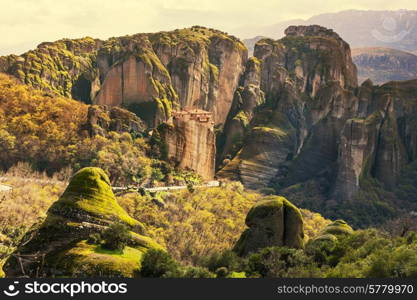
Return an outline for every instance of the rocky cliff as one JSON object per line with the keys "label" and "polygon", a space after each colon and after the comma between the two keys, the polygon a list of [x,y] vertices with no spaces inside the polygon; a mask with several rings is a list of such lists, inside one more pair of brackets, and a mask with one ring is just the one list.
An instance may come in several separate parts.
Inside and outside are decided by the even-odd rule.
{"label": "rocky cliff", "polygon": [[152,127],[156,126],[169,118],[172,109],[182,109],[186,107],[203,109],[212,112],[216,124],[224,123],[232,102],[233,95],[247,58],[247,49],[239,40],[220,31],[195,26],[195,27],[172,31],[149,34],[140,34],[115,38],[104,41],[87,38],[75,40],[66,39],[51,43],[43,43],[36,49],[19,56],[0,57],[0,71],[14,75],[23,82],[46,91],[60,94],[90,103],[114,106],[124,106],[135,112]]}
{"label": "rocky cliff", "polygon": [[[90,106],[86,128],[91,135],[101,134],[101,128],[114,128],[118,131],[138,131],[142,126],[141,118],[148,127],[159,128],[153,132],[163,137],[158,150],[175,166],[194,170],[207,179],[213,178],[215,155],[217,176],[241,181],[249,188],[257,189],[271,187],[298,205],[321,211],[328,217],[343,217],[353,225],[364,222],[375,223],[400,211],[417,209],[417,183],[408,179],[406,174],[412,173],[417,150],[416,119],[417,80],[391,82],[378,87],[368,80],[359,86],[356,67],[352,59],[350,47],[334,30],[315,25],[312,26],[289,26],[280,40],[262,39],[256,43],[253,57],[247,59],[247,50],[239,40],[222,32],[197,26],[174,31],[118,37],[103,41],[88,38],[41,44],[38,48],[21,56],[0,57],[0,70],[14,75],[22,81],[48,92],[69,95],[86,102],[113,107]],[[370,218],[361,210],[358,214],[345,216],[351,208],[362,206],[376,213]],[[137,115],[140,119],[121,111],[117,106],[124,106]]]}
{"label": "rocky cliff", "polygon": [[195,109],[190,109],[185,111],[173,112],[172,118],[166,123],[159,127],[159,132],[166,149],[166,154],[168,161],[172,163],[177,167],[188,170],[192,170],[207,180],[213,179],[215,167],[215,155],[216,151],[215,138],[213,127],[212,113],[206,111]]}
{"label": "rocky cliff", "polygon": [[[253,112],[248,119],[241,118],[242,113],[230,115],[223,134],[225,142],[220,144],[218,163],[220,169],[218,176],[240,180],[249,188],[274,187],[278,193],[284,193],[291,201],[324,212],[333,217],[340,213],[340,207],[354,203],[368,205],[388,216],[399,209],[392,194],[398,187],[398,182],[406,166],[415,159],[416,138],[411,128],[415,126],[416,96],[417,81],[394,82],[378,87],[368,80],[359,87],[357,83],[356,67],[352,61],[349,45],[334,32],[319,26],[291,26],[286,31],[286,37],[277,41],[268,39],[260,40],[256,45],[253,58],[247,64],[256,61],[258,67],[252,73],[249,66],[241,79],[241,86],[235,101],[241,108],[248,99],[257,99],[249,110]],[[261,96],[242,97],[242,92],[250,86],[254,89],[259,88],[259,95],[264,95],[264,101],[259,101]],[[236,126],[236,119],[245,121],[245,126]],[[236,135],[239,141],[230,146]],[[415,206],[417,198],[408,200]],[[232,109],[231,114],[238,111]]]}
{"label": "rocky cliff", "polygon": [[86,123],[81,125],[81,130],[86,130],[91,138],[96,135],[108,136],[110,131],[119,132],[117,133],[127,132],[135,136],[140,136],[145,131],[146,127],[143,121],[133,113],[127,110],[117,107],[101,106],[93,105],[88,107],[87,118]]}
{"label": "rocky cliff", "polygon": [[[304,168],[314,173],[320,165],[326,165],[332,159],[328,154],[335,156],[336,142],[337,135],[353,104],[349,102],[353,89],[357,88],[356,68],[351,59],[349,46],[332,31],[316,26],[311,27],[289,27],[285,38],[277,41],[269,40],[262,40],[257,43],[254,54],[257,67],[254,71],[245,73],[244,84],[258,88],[265,96],[266,101],[257,101],[250,110],[257,106],[257,113],[252,115],[250,127],[239,153],[220,173],[239,178],[249,187],[256,188],[267,185],[272,177],[283,176],[288,172],[288,162],[299,156],[308,138],[315,139],[314,144],[322,147],[315,150],[316,159]],[[312,134],[317,130],[326,130],[326,134]],[[307,176],[304,171],[293,170]],[[226,140],[231,138],[230,133]]]}
{"label": "rocky cliff", "polygon": [[[49,93],[65,95],[102,108],[90,108],[86,127],[91,135],[100,134],[100,126],[109,127],[116,127],[125,131],[129,127],[141,127],[140,120],[135,123],[114,124],[110,120],[112,114],[122,115],[120,110],[103,108],[105,106],[127,108],[143,120],[148,127],[154,128],[170,119],[172,111],[200,109],[211,113],[211,121],[202,127],[193,121],[189,123],[176,121],[167,136],[169,154],[179,166],[197,170],[205,178],[213,178],[215,147],[213,128],[224,124],[231,108],[235,92],[244,69],[247,58],[247,50],[241,41],[223,32],[198,26],[166,32],[142,34],[112,38],[105,41],[89,38],[73,40],[65,39],[51,43],[43,43],[35,49],[20,56],[13,55],[0,58],[0,72],[6,72],[15,76],[25,83]],[[202,156],[207,157],[202,165],[197,166],[199,160]]]}

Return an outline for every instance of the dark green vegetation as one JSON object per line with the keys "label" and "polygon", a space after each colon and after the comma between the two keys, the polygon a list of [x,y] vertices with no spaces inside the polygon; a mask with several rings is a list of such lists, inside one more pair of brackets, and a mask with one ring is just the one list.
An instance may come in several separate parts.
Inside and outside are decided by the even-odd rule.
{"label": "dark green vegetation", "polygon": [[110,250],[114,250],[123,251],[123,250],[127,244],[130,238],[129,230],[128,229],[125,225],[121,224],[112,224],[101,234],[101,238],[104,240],[103,247],[108,249]]}
{"label": "dark green vegetation", "polygon": [[334,239],[318,238],[307,243],[305,249],[292,249],[284,247],[274,247],[266,248],[242,258],[231,252],[219,253],[205,259],[203,265],[213,272],[224,268],[223,273],[230,274],[234,272],[239,273],[244,272],[247,277],[277,277],[286,278],[291,277],[295,278],[306,277],[352,277],[356,278],[371,277],[383,278],[390,277],[410,277],[415,278],[417,275],[416,256],[415,252],[417,247],[416,236],[414,232],[402,238],[391,238],[384,234],[375,230],[369,229],[355,232],[351,234],[340,235]]}

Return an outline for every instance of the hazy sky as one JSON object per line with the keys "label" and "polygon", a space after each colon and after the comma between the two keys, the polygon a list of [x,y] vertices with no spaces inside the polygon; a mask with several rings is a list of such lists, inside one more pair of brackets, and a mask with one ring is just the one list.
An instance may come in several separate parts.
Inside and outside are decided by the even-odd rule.
{"label": "hazy sky", "polygon": [[71,38],[87,36],[102,38],[142,32],[150,32],[185,27],[193,25],[201,25],[220,29],[232,33],[236,32],[238,28],[250,26],[270,25],[285,20],[297,18],[307,18],[319,13],[332,12],[348,9],[371,9],[376,10],[417,9],[417,0],[322,0],[318,1],[306,0],[196,0],[50,0],[0,0],[0,55],[14,53],[18,54],[31,48],[43,41],[53,41],[64,37]]}

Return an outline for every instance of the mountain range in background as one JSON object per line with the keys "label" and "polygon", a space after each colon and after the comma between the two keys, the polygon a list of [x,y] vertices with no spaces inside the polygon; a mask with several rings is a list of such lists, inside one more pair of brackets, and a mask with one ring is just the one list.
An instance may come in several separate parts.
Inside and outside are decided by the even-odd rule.
{"label": "mountain range in background", "polygon": [[405,80],[417,78],[415,65],[417,50],[417,11],[409,10],[387,11],[374,11],[348,10],[335,13],[329,13],[317,15],[306,20],[296,19],[282,22],[268,26],[237,29],[238,36],[245,37],[255,36],[243,40],[248,49],[250,56],[253,52],[256,42],[266,37],[276,39],[284,36],[284,30],[291,25],[318,25],[331,28],[347,41],[354,50],[352,54],[354,61],[358,68],[359,81],[362,82],[369,78],[375,83],[380,84],[393,80]]}
{"label": "mountain range in background", "polygon": [[357,48],[352,50],[352,57],[354,62],[358,68],[358,78],[359,82],[363,82],[369,78],[376,84],[382,84],[391,81],[397,81],[417,78],[417,56],[411,53],[395,49],[387,48]]}
{"label": "mountain range in background", "polygon": [[294,25],[319,25],[324,27],[331,28],[350,44],[352,48],[361,47],[385,47],[413,51],[417,51],[417,11],[408,10],[390,11],[373,11],[348,10],[340,12],[316,15],[306,20],[297,19],[281,22],[273,25],[261,27],[254,27],[236,30],[236,34],[241,37],[250,38],[257,36],[266,36],[274,39],[283,37],[285,29],[289,26]]}

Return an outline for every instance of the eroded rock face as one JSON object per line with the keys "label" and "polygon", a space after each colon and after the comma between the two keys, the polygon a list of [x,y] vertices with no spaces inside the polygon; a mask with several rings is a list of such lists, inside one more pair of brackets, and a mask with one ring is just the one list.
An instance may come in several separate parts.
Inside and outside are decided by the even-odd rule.
{"label": "eroded rock face", "polygon": [[[321,27],[289,27],[286,38],[276,41],[265,39],[258,42],[254,53],[257,64],[256,72],[245,72],[242,81],[248,86],[258,86],[265,95],[266,103],[250,118],[251,124],[237,156],[219,172],[219,176],[240,178],[247,187],[258,188],[270,184],[271,178],[285,179],[287,183],[300,181],[299,174],[303,177],[316,172],[318,168],[337,159],[337,137],[344,123],[355,109],[356,101],[352,101],[353,93],[350,89],[357,87],[356,69],[351,59],[349,46],[334,32]],[[303,149],[311,143],[315,145],[308,155],[300,155]],[[297,166],[291,169],[290,162],[298,157],[300,161]],[[231,147],[226,144],[225,153]],[[226,124],[226,132],[230,125]]]}
{"label": "eroded rock face", "polygon": [[[369,80],[357,87],[356,68],[352,62],[349,46],[333,31],[317,26],[297,26],[288,28],[286,37],[277,41],[266,39],[258,41],[254,53],[259,66],[256,72],[251,71],[248,60],[246,71],[241,79],[241,86],[237,91],[235,101],[223,133],[227,137],[218,160],[219,169],[217,176],[240,180],[248,187],[256,189],[270,185],[293,201],[298,201],[302,192],[303,204],[315,209],[324,208],[356,200],[359,192],[382,187],[387,191],[396,190],[398,179],[407,164],[416,159],[416,133],[412,129],[416,124],[415,113],[417,109],[417,81],[392,82],[378,87]],[[256,99],[254,92],[248,97],[243,97],[243,91],[255,91],[257,86],[265,96],[265,101],[248,110],[242,109],[248,99]],[[243,127],[237,122],[239,109],[246,113],[254,111]],[[239,143],[231,143],[234,136],[238,137]],[[302,189],[314,186],[314,191]],[[373,185],[379,181],[379,187]]]}
{"label": "eroded rock face", "polygon": [[124,109],[118,107],[100,106],[93,105],[88,107],[87,120],[86,124],[84,124],[83,129],[87,130],[90,137],[92,137],[96,135],[107,136],[108,132],[112,131],[120,133],[126,132],[137,136],[138,135],[142,134],[146,127],[142,120],[133,113]]}
{"label": "eroded rock face", "polygon": [[[131,231],[130,247],[139,249],[143,252],[150,248],[161,248],[149,238],[142,235],[145,227],[139,222],[129,216],[117,202],[110,185],[110,181],[104,171],[98,168],[84,168],[75,174],[60,199],[51,206],[47,213],[47,217],[41,225],[36,226],[26,234],[17,250],[18,256],[11,256],[5,264],[3,269],[8,277],[25,276],[31,277],[60,275],[69,276],[76,274],[84,276],[107,276],[100,273],[99,262],[81,274],[76,273],[83,270],[83,265],[74,265],[78,260],[82,261],[87,256],[85,252],[76,252],[72,254],[66,253],[73,247],[95,248],[99,245],[88,246],[85,241],[91,234],[103,232],[110,225],[116,223],[125,224]],[[105,269],[108,275],[119,274],[118,266],[114,266],[114,270]],[[21,262],[17,261],[21,254],[25,258]],[[106,260],[105,254],[101,259]],[[92,256],[96,255],[92,249]],[[61,261],[65,256],[65,262]]]}
{"label": "eroded rock face", "polygon": [[226,123],[220,136],[218,144],[219,148],[217,160],[218,160],[220,167],[223,167],[223,160],[235,156],[238,151],[242,146],[244,141],[244,137],[247,132],[248,127],[254,115],[254,109],[265,102],[264,94],[260,87],[260,62],[256,57],[251,57],[247,62],[244,74],[241,79],[241,85],[235,92],[232,105],[229,112]]}
{"label": "eroded rock face", "polygon": [[101,41],[88,38],[77,40],[62,40],[52,43],[43,43],[36,49],[19,56],[0,57],[0,71],[12,74],[26,83],[49,92],[56,93],[98,105],[124,106],[138,114],[149,126],[154,127],[169,119],[171,110],[180,110],[186,108],[198,108],[212,112],[215,125],[224,123],[231,107],[234,93],[247,58],[247,49],[240,40],[219,31],[197,26],[191,28],[151,34],[138,34]]}
{"label": "eroded rock face", "polygon": [[20,56],[12,55],[0,57],[0,72],[8,73],[15,76],[22,82],[50,93],[53,93],[75,98],[90,104],[97,88],[97,71],[93,64],[95,60],[97,50],[101,44],[100,40],[88,38],[70,40],[64,39],[52,43],[48,42],[42,43],[35,49],[27,52]]}
{"label": "eroded rock face", "polygon": [[215,143],[215,136],[213,128],[212,113],[201,110],[194,109],[192,110],[174,112],[171,120],[159,128],[162,139],[166,145],[167,155],[167,159],[175,165],[183,169],[193,170],[205,180],[209,180],[213,178],[214,174],[216,146]]}
{"label": "eroded rock face", "polygon": [[234,250],[239,255],[246,255],[250,253],[266,247],[283,246],[294,248],[302,248],[304,239],[303,222],[301,214],[298,209],[283,197],[275,196],[270,196],[261,200],[251,208],[246,218],[246,224],[249,228],[243,232],[239,240],[236,244]]}

